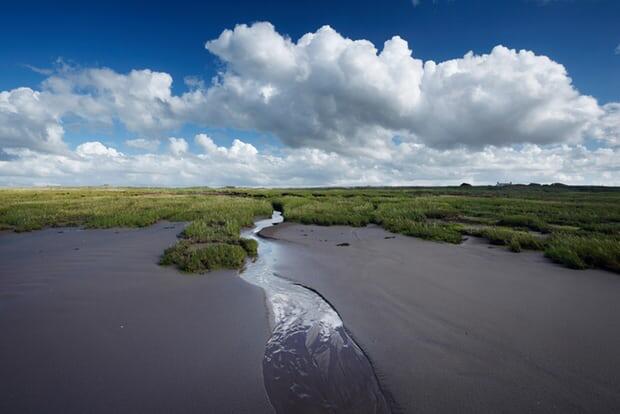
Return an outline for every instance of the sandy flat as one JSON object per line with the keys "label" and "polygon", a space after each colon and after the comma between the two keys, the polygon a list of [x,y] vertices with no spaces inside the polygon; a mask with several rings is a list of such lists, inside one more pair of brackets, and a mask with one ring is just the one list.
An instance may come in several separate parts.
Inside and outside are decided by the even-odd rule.
{"label": "sandy flat", "polygon": [[174,269],[157,266],[157,259],[165,247],[173,243],[180,228],[180,224],[161,223],[145,229],[106,230],[48,229],[27,234],[0,234],[0,413],[52,412],[65,413],[210,413],[267,413],[272,411],[264,390],[261,364],[269,329],[263,291],[242,281],[233,271],[219,272],[203,276],[182,275]]}
{"label": "sandy flat", "polygon": [[602,271],[575,271],[550,263],[539,253],[512,253],[472,239],[460,246],[429,242],[388,233],[377,227],[355,229],[339,226],[327,227],[285,224],[263,231],[266,236],[281,240],[281,255],[277,269],[279,274],[316,289],[337,309],[349,330],[369,355],[381,380],[405,413],[474,413],[479,412],[534,413],[620,412],[620,276]]}

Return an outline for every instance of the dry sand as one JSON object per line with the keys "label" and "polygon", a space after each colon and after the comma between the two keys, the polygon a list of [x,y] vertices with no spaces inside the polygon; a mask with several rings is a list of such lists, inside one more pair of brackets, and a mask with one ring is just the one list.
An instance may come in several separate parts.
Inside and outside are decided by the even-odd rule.
{"label": "dry sand", "polygon": [[183,275],[171,268],[160,267],[156,263],[163,249],[172,243],[182,226],[178,224],[161,223],[145,229],[103,230],[51,229],[29,233],[0,235],[0,413],[54,412],[61,413],[267,413],[273,412],[265,393],[261,366],[265,342],[270,335],[263,291],[243,281],[232,271],[216,272],[204,277]]}
{"label": "dry sand", "polygon": [[283,224],[263,231],[263,235],[280,240],[282,254],[276,267],[279,274],[317,290],[337,309],[349,330],[371,359],[384,387],[390,391],[402,410],[408,413],[475,413],[480,412],[535,413],[620,412],[620,276],[602,271],[574,271],[550,263],[539,253],[511,253],[473,239],[459,246],[429,242],[388,233],[374,226],[357,229],[338,226],[326,227]]}

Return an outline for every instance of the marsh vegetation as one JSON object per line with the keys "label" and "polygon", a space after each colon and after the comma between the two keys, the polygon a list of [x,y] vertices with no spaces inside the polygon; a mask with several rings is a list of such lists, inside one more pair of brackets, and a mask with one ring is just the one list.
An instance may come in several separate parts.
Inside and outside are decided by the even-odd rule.
{"label": "marsh vegetation", "polygon": [[272,209],[282,211],[286,220],[307,224],[364,226],[373,222],[392,232],[440,242],[459,243],[469,235],[485,238],[492,244],[505,246],[512,251],[539,250],[552,260],[572,268],[601,268],[620,273],[620,189],[599,187],[550,186],[473,187],[320,189],[222,189],[192,188],[186,189],[76,188],[0,190],[0,230],[28,231],[46,227],[81,226],[89,228],[132,227],[148,226],[160,220],[191,222],[181,234],[181,240],[162,255],[162,264],[174,264],[188,272],[203,272],[224,267],[241,267],[246,257],[256,255],[256,245],[239,237],[241,227],[251,226],[255,217],[269,215]]}
{"label": "marsh vegetation", "polygon": [[392,232],[441,242],[460,243],[467,235],[485,238],[492,244],[506,246],[510,251],[538,250],[557,263],[576,269],[599,268],[620,272],[620,189],[596,187],[542,186],[511,186],[507,187],[472,187],[372,189],[309,191],[290,191],[278,198],[277,203],[287,220],[324,225],[340,224],[358,226],[375,223]]}
{"label": "marsh vegetation", "polygon": [[256,246],[253,241],[240,239],[240,228],[252,225],[255,217],[271,214],[272,207],[269,201],[259,198],[234,196],[202,189],[169,190],[165,189],[123,189],[80,188],[80,189],[0,190],[0,227],[17,231],[28,231],[46,227],[83,226],[87,228],[140,227],[151,225],[160,220],[191,222],[181,234],[181,239],[176,245],[166,249],[161,258],[161,264],[174,265],[187,272],[203,272],[224,268],[240,268],[247,256],[256,256]]}

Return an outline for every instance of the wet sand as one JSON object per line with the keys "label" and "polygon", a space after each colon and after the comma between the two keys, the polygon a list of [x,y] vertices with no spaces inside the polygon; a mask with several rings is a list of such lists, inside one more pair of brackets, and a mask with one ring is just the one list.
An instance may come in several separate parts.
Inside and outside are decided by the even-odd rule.
{"label": "wet sand", "polygon": [[0,413],[54,412],[71,413],[168,413],[172,412],[193,413],[273,413],[265,392],[261,366],[266,341],[270,334],[267,310],[262,290],[243,281],[232,271],[215,272],[205,277],[179,274],[175,269],[157,266],[157,260],[164,248],[173,243],[181,228],[180,224],[161,223],[145,229],[99,230],[51,229],[29,233],[0,235]]}
{"label": "wet sand", "polygon": [[355,340],[368,354],[384,387],[390,391],[404,413],[473,413],[477,412],[534,413],[620,412],[620,276],[602,271],[575,271],[550,263],[540,253],[530,252],[515,254],[473,239],[459,246],[429,242],[388,233],[377,227],[362,228],[305,226],[285,223],[265,230],[260,234],[282,241],[276,270],[279,274],[317,290],[336,308]]}

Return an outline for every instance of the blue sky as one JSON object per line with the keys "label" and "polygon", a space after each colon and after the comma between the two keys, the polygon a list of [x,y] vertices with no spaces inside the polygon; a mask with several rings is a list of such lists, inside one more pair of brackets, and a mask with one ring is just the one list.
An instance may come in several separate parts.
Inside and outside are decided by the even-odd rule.
{"label": "blue sky", "polygon": [[217,2],[120,2],[12,2],[3,5],[4,18],[0,30],[0,36],[5,40],[0,48],[1,90],[24,85],[35,86],[43,77],[28,70],[23,64],[47,68],[59,57],[83,65],[104,65],[121,72],[137,68],[148,68],[169,72],[176,80],[174,88],[183,88],[181,78],[192,75],[210,79],[216,67],[214,60],[204,48],[204,42],[218,36],[221,31],[238,23],[270,20],[280,32],[295,39],[327,23],[347,37],[368,39],[379,46],[392,35],[399,35],[412,43],[414,56],[440,61],[461,56],[470,50],[483,54],[498,44],[518,49],[524,48],[550,57],[566,66],[578,89],[583,93],[592,95],[604,103],[618,99],[620,95],[620,56],[613,52],[620,43],[620,2],[613,0],[485,0],[422,0],[416,8],[410,0],[364,1],[239,1]]}
{"label": "blue sky", "polygon": [[[145,150],[127,143],[138,138],[157,141],[156,154],[168,154],[169,136],[186,140],[189,153],[199,154],[204,146],[193,136],[205,132],[220,149],[221,156],[237,139],[258,149],[265,162],[274,167],[268,156],[297,157],[296,151],[320,151],[340,157],[337,162],[358,166],[361,171],[381,171],[366,177],[309,174],[315,165],[300,169],[292,182],[304,185],[339,183],[452,183],[465,178],[483,183],[516,176],[526,180],[565,180],[581,183],[619,180],[615,158],[620,127],[615,103],[620,101],[620,11],[620,2],[611,0],[417,0],[367,1],[304,1],[267,1],[206,2],[101,2],[89,6],[80,2],[12,2],[3,6],[3,23],[0,28],[0,91],[11,91],[24,86],[43,92],[50,76],[65,79],[77,88],[77,78],[92,69],[108,68],[122,78],[135,69],[167,74],[172,78],[171,101],[191,90],[183,81],[187,76],[204,81],[201,105],[174,119],[171,108],[160,109],[157,97],[153,111],[131,116],[151,118],[167,126],[156,129],[123,118],[122,108],[107,108],[108,122],[98,122],[94,113],[81,114],[78,108],[54,111],[34,120],[42,111],[30,107],[8,107],[6,132],[0,131],[0,185],[39,183],[93,183],[62,171],[47,177],[34,170],[31,176],[15,175],[16,161],[33,162],[17,150],[49,151],[49,122],[62,128],[57,143],[76,153],[62,155],[74,159],[80,144],[95,141],[123,156],[139,156]],[[321,86],[315,82],[301,87],[264,73],[257,75],[241,65],[244,57],[227,55],[248,46],[235,30],[236,43],[207,51],[205,42],[219,39],[223,31],[254,22],[270,22],[277,38],[290,37],[294,43],[307,33],[316,33],[324,25],[329,25],[341,39],[368,40],[381,52],[384,43],[396,35],[408,42],[414,59],[439,63],[462,58],[470,50],[476,56],[490,54],[498,44],[517,51],[524,49],[551,60],[550,73],[561,63],[568,74],[542,81],[544,87],[561,88],[562,104],[556,105],[552,90],[545,91],[548,101],[540,110],[553,115],[542,124],[536,115],[531,123],[512,128],[493,118],[493,105],[474,107],[479,102],[470,96],[471,111],[461,113],[462,104],[438,114],[450,101],[437,100],[431,107],[411,112],[411,116],[389,114],[368,120],[368,112],[350,110],[350,96],[355,95],[354,105],[370,108],[377,103],[371,94],[361,98],[367,84],[352,92],[351,85],[333,93],[334,117],[326,120],[316,101],[300,103],[293,90],[315,93]],[[276,107],[257,117],[252,101],[233,101],[229,114],[215,113],[214,107],[238,98],[219,90],[219,98],[206,98],[212,80],[220,72],[263,86],[275,87],[278,106],[299,106],[316,122],[305,127],[318,128],[311,133],[286,123],[286,112],[279,120]],[[454,150],[479,159],[485,151],[498,151],[516,161],[539,149],[558,162],[549,170],[503,171],[500,163],[492,168],[477,166],[444,174],[441,167],[429,162],[407,176],[408,162],[429,150],[428,159],[455,156]],[[500,72],[495,74],[505,84],[500,89],[492,79],[484,86],[473,72],[467,84],[455,83],[465,94],[476,88],[488,100],[512,103],[510,80]],[[198,165],[193,173],[157,177],[167,184],[258,184],[259,171],[244,182],[235,171],[217,181],[200,175]],[[539,82],[546,69],[536,72],[525,64],[527,57],[519,55],[520,68],[506,66],[516,81]],[[48,90],[51,103],[86,97],[101,84],[81,84],[69,97]],[[518,113],[542,101],[535,90],[530,95],[513,100],[525,106],[512,108],[506,114]],[[569,168],[571,156],[599,166],[597,172]],[[131,179],[142,185],[153,182],[146,172],[132,172]],[[436,125],[421,125],[421,116],[435,117],[443,130],[438,132]],[[122,183],[130,177],[115,169],[109,178]],[[599,149],[612,151],[611,160],[601,168],[601,154]],[[28,143],[21,145],[15,131],[33,135]],[[337,124],[340,118],[365,124],[358,127]],[[410,150],[413,158],[406,161],[395,156]],[[109,106],[97,93],[93,94],[96,105]],[[379,112],[391,98],[386,95],[373,113]],[[374,87],[387,74],[367,81]],[[397,112],[411,109],[406,104],[394,107]],[[598,103],[588,102],[579,96],[593,96]],[[395,83],[393,95],[398,95],[400,78]],[[581,154],[580,144],[591,152]],[[537,68],[547,64],[539,59]],[[410,99],[396,96],[394,101]],[[203,110],[210,115],[195,115]],[[497,61],[488,67],[500,67]]]}

